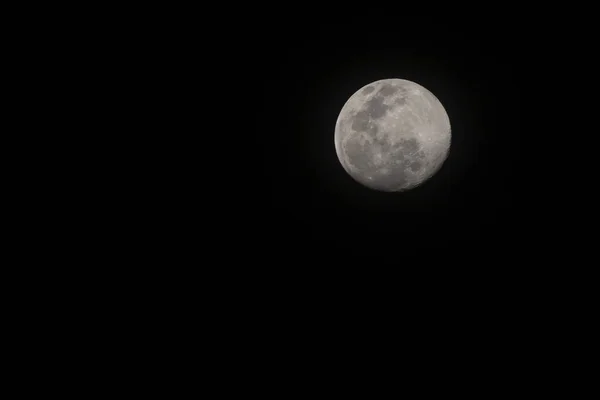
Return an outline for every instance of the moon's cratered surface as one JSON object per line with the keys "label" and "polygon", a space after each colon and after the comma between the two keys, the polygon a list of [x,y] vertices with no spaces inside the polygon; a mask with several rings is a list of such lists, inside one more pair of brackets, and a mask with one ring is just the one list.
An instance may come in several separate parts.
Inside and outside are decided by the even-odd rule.
{"label": "moon's cratered surface", "polygon": [[335,130],[335,146],[338,158],[346,172],[356,181],[372,189],[389,192],[410,190],[431,178],[441,167],[448,155],[451,141],[451,130],[449,118],[442,104],[430,91],[416,83],[402,79],[386,79],[374,82],[364,86],[353,94],[344,105],[337,119]]}

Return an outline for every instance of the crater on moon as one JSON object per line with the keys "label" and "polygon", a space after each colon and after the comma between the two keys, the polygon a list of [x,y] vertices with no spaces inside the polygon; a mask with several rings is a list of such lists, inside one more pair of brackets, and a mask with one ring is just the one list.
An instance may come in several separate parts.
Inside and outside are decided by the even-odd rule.
{"label": "crater on moon", "polygon": [[348,174],[359,183],[376,190],[387,191],[403,191],[416,187],[430,178],[440,169],[448,154],[451,140],[451,130],[448,116],[440,101],[429,91],[416,83],[401,79],[387,79],[371,83],[356,91],[344,105],[338,117],[335,130],[335,148],[341,164]]}

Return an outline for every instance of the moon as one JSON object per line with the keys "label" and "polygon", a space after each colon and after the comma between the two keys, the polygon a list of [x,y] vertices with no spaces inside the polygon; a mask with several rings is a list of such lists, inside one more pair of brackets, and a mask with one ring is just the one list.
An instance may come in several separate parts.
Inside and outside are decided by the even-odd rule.
{"label": "moon", "polygon": [[442,104],[429,90],[414,82],[402,79],[384,79],[367,84],[354,93],[343,106],[335,125],[335,147],[338,158],[344,169],[354,180],[371,189],[387,192],[407,191],[420,185],[432,177],[441,168],[449,153],[451,141],[451,128],[449,118]]}

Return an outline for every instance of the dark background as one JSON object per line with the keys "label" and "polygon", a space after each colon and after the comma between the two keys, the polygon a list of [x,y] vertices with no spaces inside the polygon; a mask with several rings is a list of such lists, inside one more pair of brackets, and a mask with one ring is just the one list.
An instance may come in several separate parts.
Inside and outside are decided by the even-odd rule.
{"label": "dark background", "polygon": [[[256,132],[260,145],[262,181],[256,189],[258,218],[257,235],[273,246],[299,254],[310,254],[328,251],[350,258],[361,255],[380,257],[393,262],[397,255],[422,257],[424,249],[430,257],[472,254],[493,251],[504,253],[518,251],[528,228],[528,195],[524,189],[529,173],[523,171],[523,149],[530,138],[524,128],[524,85],[528,72],[527,36],[518,30],[518,21],[513,21],[511,30],[482,19],[474,21],[419,16],[396,23],[391,16],[381,15],[374,19],[357,15],[336,19],[313,20],[307,25],[289,20],[263,25],[263,35],[254,36],[250,71],[261,83],[254,113]],[[359,88],[373,81],[386,78],[401,78],[415,81],[432,91],[441,101],[450,117],[453,138],[450,154],[442,169],[426,184],[406,193],[381,193],[362,187],[346,173],[337,159],[333,138],[336,119],[346,100]]]}
{"label": "dark background", "polygon": [[[199,337],[192,325],[200,325],[203,334],[212,331],[233,353],[240,347],[264,350],[254,335],[271,345],[279,339],[278,354],[290,346],[309,355],[312,348],[336,348],[348,356],[343,338],[357,332],[392,332],[396,339],[407,332],[447,348],[460,341],[440,340],[440,333],[455,333],[468,345],[478,338],[477,355],[491,343],[502,351],[513,349],[506,337],[513,338],[529,351],[559,325],[573,329],[574,322],[557,320],[558,311],[571,317],[590,303],[580,282],[596,282],[578,275],[569,286],[564,271],[577,273],[594,265],[595,257],[585,260],[580,249],[596,249],[582,237],[595,228],[591,212],[578,219],[583,187],[595,187],[595,178],[578,187],[586,147],[594,149],[587,133],[596,136],[592,113],[584,113],[573,89],[589,87],[578,50],[565,51],[564,18],[540,30],[532,17],[521,21],[508,18],[486,3],[485,10],[468,10],[461,19],[448,15],[414,14],[382,7],[371,16],[362,11],[317,18],[323,9],[269,9],[259,18],[249,13],[242,25],[225,14],[222,22],[207,10],[178,10],[170,21],[159,4],[153,19],[134,14],[124,20],[131,35],[115,34],[114,44],[101,42],[113,57],[106,57],[87,42],[68,52],[75,60],[58,64],[80,89],[99,103],[91,106],[74,92],[69,99],[95,114],[77,120],[73,152],[85,160],[98,151],[99,180],[77,162],[65,162],[67,169],[81,173],[77,180],[68,180],[68,197],[55,185],[33,199],[57,222],[24,228],[49,239],[48,250],[29,244],[22,254],[60,260],[59,268],[25,269],[27,288],[36,280],[51,293],[43,301],[56,326],[56,309],[66,310],[66,319],[82,327],[78,314],[93,318],[94,331],[103,317],[108,338],[118,329],[119,344],[145,343],[149,332],[161,333],[160,343],[183,343],[181,333]],[[359,186],[344,172],[335,155],[333,140],[335,119],[347,98],[366,83],[392,77],[414,80],[431,90],[444,104],[453,125],[453,146],[443,169],[423,186],[406,193],[378,193]],[[551,322],[540,333],[527,331],[545,313]],[[581,223],[584,229],[565,229],[561,224],[565,215]],[[581,295],[580,304],[567,308],[565,300],[577,299],[572,293]],[[54,307],[57,292],[66,299],[67,306]],[[91,49],[91,59],[82,61],[79,48]],[[316,339],[321,346],[302,346],[306,338]],[[113,29],[102,19],[100,36]],[[94,297],[98,312],[82,299]],[[62,268],[65,261],[73,261],[77,268]],[[67,30],[67,37],[81,36],[77,30]],[[74,224],[64,223],[66,213],[73,216]],[[414,272],[423,279],[402,279]],[[74,108],[60,107],[71,118]],[[301,340],[292,339],[288,333],[301,333]],[[168,342],[163,332],[179,337]],[[54,140],[49,128],[40,133]],[[148,28],[132,23],[144,19]],[[54,195],[62,207],[50,204]],[[82,308],[70,313],[69,304]],[[532,302],[520,302],[519,293]],[[471,320],[476,329],[464,329]],[[576,129],[573,118],[584,124]],[[82,192],[82,182],[92,188]]]}
{"label": "dark background", "polygon": [[[574,236],[580,249],[588,244],[577,236],[592,226],[590,214],[580,219],[585,229],[565,229],[561,224],[565,215],[574,220],[582,195],[575,179],[583,168],[581,154],[592,140],[581,140],[581,131],[595,133],[592,125],[576,130],[572,120],[589,121],[572,89],[587,81],[576,51],[565,52],[562,32],[537,28],[532,19],[515,20],[491,11],[469,10],[463,18],[425,13],[411,15],[384,7],[372,15],[362,12],[317,17],[321,10],[267,10],[259,19],[249,13],[243,24],[203,12],[178,11],[168,24],[161,8],[158,17],[146,19],[148,30],[129,23],[131,36],[119,35],[105,48],[119,57],[103,58],[93,49],[90,65],[98,68],[75,82],[87,93],[89,81],[104,87],[108,95],[99,102],[97,119],[84,118],[76,137],[87,138],[88,124],[103,125],[87,147],[77,146],[77,154],[87,159],[92,149],[101,149],[102,182],[85,173],[80,179],[94,190],[83,194],[78,181],[70,183],[76,193],[64,200],[66,209],[77,209],[75,226],[67,226],[75,240],[64,240],[50,251],[68,253],[78,267],[62,274],[48,267],[45,273],[82,292],[74,296],[64,290],[68,303],[82,305],[81,315],[99,315],[80,300],[92,292],[107,321],[121,315],[120,332],[129,324],[143,327],[132,339],[147,338],[147,332],[196,332],[191,325],[199,324],[235,351],[237,346],[263,350],[255,336],[268,343],[287,342],[277,348],[307,349],[304,338],[316,338],[328,351],[335,347],[348,354],[343,338],[356,332],[391,332],[396,338],[406,333],[449,347],[439,335],[456,332],[468,346],[475,336],[484,348],[512,337],[530,349],[548,331],[555,331],[557,311],[575,315],[563,302],[577,292],[587,304],[579,276],[569,288],[565,275],[593,265],[568,240]],[[336,117],[348,97],[365,84],[383,78],[408,78],[428,88],[440,99],[449,114],[453,130],[452,151],[440,172],[423,186],[406,193],[378,193],[362,187],[347,175],[336,158],[333,139]],[[528,325],[539,321],[543,309],[553,324],[523,340]],[[55,226],[64,228],[63,215],[50,208],[58,223],[48,225],[48,237],[57,237]],[[503,327],[502,317],[516,324],[515,329]],[[67,64],[67,74],[79,67],[75,62]],[[98,262],[100,268],[88,268],[88,259]],[[68,163],[68,168],[81,170],[81,164]],[[487,331],[501,334],[498,340],[490,338]],[[289,333],[300,333],[302,340],[291,339]],[[143,19],[137,13],[125,22]],[[555,296],[540,295],[540,287]],[[110,301],[116,311],[104,311]],[[565,111],[570,103],[580,110]],[[73,101],[88,106],[75,95]]]}

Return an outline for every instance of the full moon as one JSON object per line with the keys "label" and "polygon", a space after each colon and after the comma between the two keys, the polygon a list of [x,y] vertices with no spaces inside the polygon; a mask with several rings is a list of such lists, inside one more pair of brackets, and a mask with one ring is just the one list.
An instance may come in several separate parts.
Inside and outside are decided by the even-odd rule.
{"label": "full moon", "polygon": [[441,167],[449,153],[451,141],[451,130],[449,118],[442,104],[429,90],[414,82],[402,79],[384,79],[367,84],[354,93],[347,101],[339,114],[335,128],[335,147],[338,158],[344,169],[354,180],[371,189],[387,192],[405,191],[415,188],[432,177]]}

